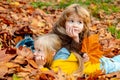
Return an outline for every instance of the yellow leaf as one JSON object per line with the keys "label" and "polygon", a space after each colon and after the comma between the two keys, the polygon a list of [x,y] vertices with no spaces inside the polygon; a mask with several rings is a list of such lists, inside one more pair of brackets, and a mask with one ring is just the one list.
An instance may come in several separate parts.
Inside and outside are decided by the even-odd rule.
{"label": "yellow leaf", "polygon": [[38,26],[41,27],[45,26],[45,23],[43,22],[38,22]]}
{"label": "yellow leaf", "polygon": [[11,2],[10,4],[14,6],[19,6],[21,4],[18,2]]}
{"label": "yellow leaf", "polygon": [[0,51],[2,47],[2,42],[0,40]]}
{"label": "yellow leaf", "polygon": [[22,80],[15,74],[14,73],[12,78],[14,79],[12,80]]}

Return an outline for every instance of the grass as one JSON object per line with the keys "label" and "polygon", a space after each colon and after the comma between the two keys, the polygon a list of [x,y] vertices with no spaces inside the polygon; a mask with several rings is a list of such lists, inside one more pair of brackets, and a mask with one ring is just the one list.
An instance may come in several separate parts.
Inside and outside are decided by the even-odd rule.
{"label": "grass", "polygon": [[[70,5],[74,3],[80,3],[78,4],[83,5],[89,7],[89,8],[91,11],[93,15],[93,16],[97,17],[97,13],[98,15],[100,10],[101,12],[101,10],[105,12],[106,14],[110,14],[115,12],[119,12],[120,8],[120,7],[116,6],[113,2],[115,1],[113,0],[84,0],[86,1],[80,0],[62,0],[58,3],[53,3],[48,1],[46,2],[38,1],[40,2],[32,2],[31,5],[36,8],[43,8],[41,9],[51,6],[55,9],[59,9],[57,8],[62,9],[60,8],[65,8]],[[93,6],[91,8],[91,5],[95,5]]]}
{"label": "grass", "polygon": [[115,26],[113,25],[108,27],[108,31],[111,32],[112,36],[118,39],[120,39],[120,30],[117,30]]}
{"label": "grass", "polygon": [[[36,8],[41,8],[41,9],[49,7],[49,6],[53,8],[54,9],[63,9],[70,5],[74,3],[79,3],[81,5],[88,7],[91,12],[92,16],[96,17],[96,18],[100,19],[101,18],[97,15],[99,15],[101,11],[108,15],[112,14],[113,13],[120,12],[120,7],[113,3],[117,0],[62,0],[58,3],[49,2],[50,1],[48,0],[48,2],[42,2],[43,1],[36,2],[32,2],[31,5]],[[113,25],[114,26],[109,26],[108,29],[109,33],[110,31],[112,35],[116,38],[120,39],[120,30],[117,30],[115,26]],[[45,12],[48,13],[50,12]]]}

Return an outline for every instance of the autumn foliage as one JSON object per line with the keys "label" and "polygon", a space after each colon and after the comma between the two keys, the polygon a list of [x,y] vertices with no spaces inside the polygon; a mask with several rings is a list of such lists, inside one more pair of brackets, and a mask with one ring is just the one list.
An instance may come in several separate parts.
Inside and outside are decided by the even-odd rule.
{"label": "autumn foliage", "polygon": [[[23,39],[26,34],[28,34],[34,38],[42,34],[48,33],[51,29],[54,23],[60,15],[61,11],[62,13],[62,9],[60,10],[53,10],[52,9],[51,14],[47,14],[42,10],[37,8],[33,8],[28,2],[23,0],[13,1],[10,2],[2,0],[1,2],[0,0],[0,80],[97,80],[95,79],[102,80],[109,80],[107,79],[115,80],[119,80],[116,78],[120,78],[120,72],[104,75],[105,74],[100,74],[100,71],[97,72],[88,76],[86,75],[83,77],[82,78],[73,76],[74,75],[65,75],[61,70],[57,73],[51,70],[52,71],[40,71],[36,63],[35,63],[33,54],[30,49],[25,47],[21,47],[18,49],[15,48],[15,46],[19,41]],[[117,24],[118,29],[120,29],[120,22],[117,21],[117,19],[120,19],[120,13],[114,13],[110,15],[107,15],[101,12],[98,16],[103,20],[97,20],[96,18],[92,17],[92,25],[90,28],[90,33],[92,34],[97,33],[101,36],[99,36],[99,41],[102,46],[101,45],[101,50],[104,51],[104,55],[108,57],[112,57],[116,55],[120,54],[120,39],[116,39],[115,37],[111,35],[111,33],[107,31],[108,26],[109,26],[115,23]]]}

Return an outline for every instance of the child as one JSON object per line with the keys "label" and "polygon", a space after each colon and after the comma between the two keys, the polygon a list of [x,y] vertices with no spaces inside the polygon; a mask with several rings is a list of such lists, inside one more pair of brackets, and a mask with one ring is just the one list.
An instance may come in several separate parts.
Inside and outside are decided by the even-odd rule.
{"label": "child", "polygon": [[[92,74],[98,71],[105,72],[106,74],[108,73],[115,72],[120,70],[120,55],[116,56],[112,58],[107,58],[103,56],[104,53],[100,50],[100,46],[97,34],[91,35],[89,35],[89,28],[91,24],[91,20],[89,12],[84,8],[82,7],[78,4],[72,4],[64,10],[61,16],[57,22],[55,24],[53,28],[52,33],[58,35],[62,42],[62,47],[69,50],[71,52],[75,52],[80,54],[81,56],[81,52],[86,52],[89,58],[89,61],[85,62],[84,65],[84,73],[90,75],[88,74]],[[63,51],[64,53],[64,50]],[[84,55],[83,56],[84,58]]]}
{"label": "child", "polygon": [[78,5],[78,4],[74,4],[70,6],[65,9],[62,14],[58,21],[56,22],[54,26],[52,31],[53,33],[58,35],[62,41],[62,43],[63,41],[62,46],[67,48],[67,49],[71,51],[71,50],[76,52],[79,53],[82,47],[81,48],[83,38],[88,36],[88,28],[90,24],[90,16],[88,12],[89,11],[87,11],[83,8]]}
{"label": "child", "polygon": [[76,73],[80,75],[78,76],[82,76],[83,68],[83,62],[81,56],[73,52],[71,53],[65,48],[61,48],[61,41],[59,37],[55,34],[49,34],[51,33],[43,35],[42,35],[36,39],[34,43],[35,53],[34,52],[35,56],[35,60],[41,69],[43,69],[43,66],[51,69],[55,71],[56,72],[60,70],[58,69],[60,69],[67,74],[74,74]]}

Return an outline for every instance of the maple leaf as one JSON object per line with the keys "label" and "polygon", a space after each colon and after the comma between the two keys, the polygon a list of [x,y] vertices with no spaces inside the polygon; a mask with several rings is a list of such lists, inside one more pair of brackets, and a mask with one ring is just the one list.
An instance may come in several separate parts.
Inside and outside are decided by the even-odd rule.
{"label": "maple leaf", "polygon": [[[93,34],[95,35],[91,35],[90,37],[84,39],[82,47],[82,52],[86,52],[88,55],[90,59],[90,62],[95,63],[99,62],[99,60],[101,57],[101,55],[102,57],[104,53],[101,49],[100,51],[101,46],[99,42],[98,34]],[[96,54],[97,52],[97,56]]]}

